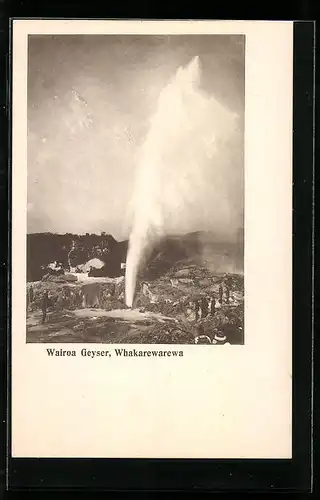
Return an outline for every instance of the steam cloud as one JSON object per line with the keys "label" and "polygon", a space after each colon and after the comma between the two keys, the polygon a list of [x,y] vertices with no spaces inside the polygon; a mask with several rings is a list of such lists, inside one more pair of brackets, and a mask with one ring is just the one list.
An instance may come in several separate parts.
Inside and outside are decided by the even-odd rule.
{"label": "steam cloud", "polygon": [[200,87],[200,63],[198,55],[187,66],[179,68],[176,73],[160,93],[154,115],[150,118],[149,129],[138,155],[137,169],[132,201],[132,224],[126,266],[126,305],[132,308],[134,297],[138,270],[142,260],[146,253],[162,236],[184,231],[185,222],[196,206],[199,214],[198,230],[208,215],[204,203],[201,211],[199,207],[209,197],[216,207],[210,221],[217,238],[230,240],[235,237],[241,224],[241,200],[237,198],[239,190],[239,173],[235,166],[235,141],[239,135],[237,115],[228,110],[213,97],[205,94]]}

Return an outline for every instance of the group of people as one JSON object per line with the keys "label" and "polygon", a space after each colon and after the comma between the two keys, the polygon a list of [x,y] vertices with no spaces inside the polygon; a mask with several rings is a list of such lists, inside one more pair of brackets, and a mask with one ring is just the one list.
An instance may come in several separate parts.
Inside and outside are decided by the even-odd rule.
{"label": "group of people", "polygon": [[216,301],[214,297],[210,298],[204,297],[201,298],[194,301],[194,305],[195,319],[197,321],[201,318],[205,318],[209,315],[214,316],[216,308]]}
{"label": "group of people", "polygon": [[[90,285],[81,289],[65,287],[57,295],[51,294],[48,290],[44,290],[39,299],[39,294],[34,291],[32,284],[27,291],[27,310],[40,307],[42,314],[42,323],[46,320],[48,308],[51,307],[58,310],[65,309],[77,309],[83,307],[98,307],[107,308],[109,300],[116,295],[116,288],[114,284],[107,289],[101,288],[90,292],[89,288],[96,285]],[[218,291],[218,299],[215,295],[207,296],[203,296],[189,301],[187,308],[187,317],[196,321],[215,315],[217,309],[221,308],[224,303],[229,304],[234,300],[230,292],[230,285],[224,281],[220,285]],[[142,287],[143,295],[147,295],[150,298],[151,293],[147,284],[143,282]],[[124,290],[118,297],[118,300],[124,300]]]}
{"label": "group of people", "polygon": [[195,339],[195,343],[226,344],[224,343],[233,344],[244,344],[243,323],[243,318],[239,309],[235,312],[226,310],[223,312],[217,312],[216,317],[216,324],[199,321],[196,328],[197,334]]}
{"label": "group of people", "polygon": [[230,288],[228,284],[223,283],[219,285],[218,294],[218,299],[214,295],[210,296],[203,296],[189,302],[189,306],[194,312],[196,322],[200,319],[203,319],[209,316],[214,316],[217,309],[221,308],[223,304],[230,304],[234,300],[230,292]]}

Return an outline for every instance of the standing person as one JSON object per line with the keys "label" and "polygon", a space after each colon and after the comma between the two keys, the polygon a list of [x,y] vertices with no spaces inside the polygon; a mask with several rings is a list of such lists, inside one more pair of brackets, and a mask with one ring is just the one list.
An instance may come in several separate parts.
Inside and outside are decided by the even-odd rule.
{"label": "standing person", "polygon": [[228,284],[226,284],[225,291],[226,297],[226,301],[229,305],[230,301],[230,289]]}
{"label": "standing person", "polygon": [[214,316],[215,315],[216,305],[216,300],[214,296],[213,296],[211,300],[210,308],[210,312],[211,316]]}
{"label": "standing person", "polygon": [[46,319],[47,313],[48,304],[49,300],[48,292],[49,291],[45,290],[44,291],[41,302],[42,318],[42,323],[44,323]]}
{"label": "standing person", "polygon": [[221,305],[223,301],[223,289],[222,282],[219,286],[219,301]]}
{"label": "standing person", "polygon": [[206,297],[202,297],[201,302],[201,317],[203,318],[207,317],[208,313],[208,302]]}
{"label": "standing person", "polygon": [[195,317],[195,321],[198,321],[199,317],[200,309],[200,305],[198,300],[195,300],[194,303]]}
{"label": "standing person", "polygon": [[195,315],[195,309],[194,305],[192,301],[189,301],[186,305],[186,316],[188,320],[195,320],[196,316]]}

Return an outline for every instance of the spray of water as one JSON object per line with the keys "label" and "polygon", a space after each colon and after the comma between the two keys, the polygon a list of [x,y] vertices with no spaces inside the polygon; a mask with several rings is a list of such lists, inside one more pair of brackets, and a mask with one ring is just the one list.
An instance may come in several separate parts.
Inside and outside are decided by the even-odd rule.
{"label": "spray of water", "polygon": [[156,110],[150,120],[149,129],[138,155],[136,176],[132,201],[132,224],[126,266],[126,305],[132,307],[135,291],[138,270],[142,260],[148,250],[164,235],[190,229],[190,220],[194,229],[201,228],[201,224],[206,220],[206,204],[201,205],[202,201],[217,197],[217,210],[209,214],[211,226],[220,233],[227,233],[233,230],[232,210],[230,208],[228,187],[225,170],[229,167],[231,160],[228,147],[228,141],[234,129],[237,116],[226,109],[212,96],[205,95],[200,89],[200,60],[196,56],[187,66],[179,68],[176,73],[159,94]]}

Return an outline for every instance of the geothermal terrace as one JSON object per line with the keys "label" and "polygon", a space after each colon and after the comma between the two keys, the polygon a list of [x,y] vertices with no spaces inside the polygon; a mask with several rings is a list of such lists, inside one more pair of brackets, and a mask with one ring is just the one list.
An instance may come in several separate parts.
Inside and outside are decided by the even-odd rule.
{"label": "geothermal terrace", "polygon": [[[75,342],[106,343],[195,344],[198,337],[204,338],[204,343],[209,343],[208,336],[213,344],[215,336],[220,330],[229,331],[229,342],[239,344],[243,343],[243,275],[228,275],[230,294],[229,302],[224,295],[221,305],[216,299],[216,308],[213,316],[209,311],[205,317],[200,312],[197,318],[195,312],[195,305],[205,297],[209,306],[212,297],[219,298],[219,288],[225,277],[216,275],[197,266],[193,266],[175,271],[170,271],[164,276],[153,280],[138,282],[133,308],[126,307],[124,292],[124,278],[88,278],[84,276],[69,283],[65,278],[54,277],[50,280],[28,283],[28,290],[32,286],[34,298],[27,308],[27,342]],[[49,290],[49,302],[47,319],[43,325],[41,321],[41,299],[44,290]]]}

